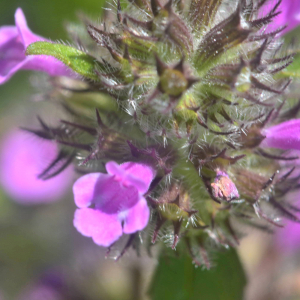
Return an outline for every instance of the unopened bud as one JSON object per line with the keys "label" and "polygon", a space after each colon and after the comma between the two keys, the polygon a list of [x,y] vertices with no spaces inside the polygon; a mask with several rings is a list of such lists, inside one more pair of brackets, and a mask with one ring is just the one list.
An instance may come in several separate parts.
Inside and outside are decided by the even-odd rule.
{"label": "unopened bud", "polygon": [[216,171],[216,176],[213,183],[211,183],[212,190],[213,196],[219,199],[221,199],[229,202],[240,197],[237,189],[235,185],[230,178],[227,173],[219,170]]}

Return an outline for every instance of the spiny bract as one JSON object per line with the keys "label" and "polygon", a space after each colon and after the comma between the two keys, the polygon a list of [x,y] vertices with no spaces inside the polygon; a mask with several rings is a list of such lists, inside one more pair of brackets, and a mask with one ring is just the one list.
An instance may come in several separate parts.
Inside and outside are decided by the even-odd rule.
{"label": "spiny bract", "polygon": [[[144,236],[149,245],[159,239],[165,241],[174,249],[179,241],[187,247],[196,264],[210,265],[206,250],[221,245],[226,246],[238,245],[241,234],[239,228],[242,223],[269,231],[273,225],[280,226],[278,215],[298,221],[292,212],[293,206],[282,201],[288,192],[298,187],[298,176],[293,176],[294,167],[288,165],[298,158],[275,149],[263,149],[259,146],[265,137],[262,132],[264,127],[284,121],[297,114],[299,107],[290,109],[294,99],[285,102],[288,97],[287,88],[291,83],[290,79],[280,76],[280,72],[292,62],[293,55],[282,48],[283,44],[276,36],[284,27],[269,33],[266,26],[279,14],[277,1],[269,11],[264,10],[265,1],[245,0],[233,1],[211,0],[171,1],[153,0],[134,0],[109,6],[101,24],[94,24],[84,18],[89,36],[78,27],[70,26],[69,32],[79,46],[77,59],[83,58],[92,67],[89,73],[76,70],[76,63],[62,51],[58,54],[42,51],[61,60],[82,76],[83,82],[60,78],[54,81],[56,95],[73,120],[64,121],[54,129],[40,120],[42,130],[30,130],[43,138],[56,140],[61,146],[61,152],[57,158],[39,177],[46,179],[53,176],[75,160],[81,173],[104,171],[104,163],[111,160],[121,163],[126,161],[147,162],[155,166],[157,174],[146,196],[149,205],[152,209],[152,216]],[[73,52],[70,46],[56,44],[63,49]],[[90,112],[96,108],[96,120]],[[27,54],[40,54],[32,51]]]}

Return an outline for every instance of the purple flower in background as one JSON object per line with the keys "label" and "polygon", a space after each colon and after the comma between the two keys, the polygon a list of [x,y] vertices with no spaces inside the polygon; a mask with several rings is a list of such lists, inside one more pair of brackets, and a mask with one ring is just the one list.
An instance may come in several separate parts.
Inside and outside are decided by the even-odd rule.
{"label": "purple flower in background", "polygon": [[[261,145],[263,147],[267,147],[290,150],[300,150],[300,119],[293,119],[271,127],[263,130],[262,133],[265,137]],[[284,228],[276,230],[275,243],[279,250],[287,252],[296,251],[294,250],[300,249],[300,224],[292,221],[288,220]],[[297,199],[299,195],[294,193],[294,197]]]}
{"label": "purple flower in background", "polygon": [[16,298],[19,300],[55,300],[72,299],[70,298],[65,298],[63,294],[66,289],[66,281],[63,275],[57,272],[47,272],[41,276],[37,282],[29,285],[22,291],[19,297]]}
{"label": "purple flower in background", "polygon": [[50,287],[41,285],[41,286],[32,287],[31,290],[25,291],[22,292],[22,295],[19,296],[18,300],[42,300],[40,299],[49,300],[63,300],[64,298],[54,289]]}
{"label": "purple flower in background", "polygon": [[8,80],[20,69],[26,69],[46,72],[52,76],[74,76],[71,70],[69,69],[61,62],[52,57],[46,56],[25,56],[25,51],[28,45],[37,41],[47,41],[46,39],[31,32],[27,25],[25,17],[22,10],[18,8],[15,14],[15,22],[16,26],[6,26],[0,27],[0,84],[2,84]]}
{"label": "purple flower in background", "polygon": [[155,175],[154,170],[149,166],[141,163],[129,162],[119,165],[112,161],[106,164],[106,169],[109,174],[95,173],[90,173],[78,179],[75,183],[73,187],[75,202],[79,209],[75,210],[74,225],[80,233],[88,237],[92,237],[95,243],[102,246],[109,246],[121,237],[123,233],[128,234],[144,229],[148,222],[150,212],[146,200],[143,196],[147,191]]}
{"label": "purple flower in background", "polygon": [[[280,35],[282,35],[300,25],[300,1],[298,0],[282,0],[277,10],[277,11],[281,13],[275,17],[273,21],[267,26],[267,32],[272,32],[283,26],[287,25],[287,29],[286,27],[281,33],[280,31]],[[275,1],[269,1],[262,9],[262,15],[265,15],[267,11],[268,12],[274,7],[275,3]]]}
{"label": "purple flower in background", "polygon": [[260,146],[267,147],[283,149],[289,149],[300,150],[300,119],[294,119],[279,124],[263,130],[262,133],[266,137]]}
{"label": "purple flower in background", "polygon": [[300,224],[292,221],[287,221],[285,227],[281,228],[276,231],[275,240],[276,247],[281,251],[288,252],[288,253],[293,252],[300,251]]}
{"label": "purple flower in background", "polygon": [[18,202],[24,204],[31,204],[52,202],[60,199],[65,193],[69,187],[73,178],[73,167],[69,166],[62,172],[53,178],[46,180],[39,179],[37,176],[55,159],[58,153],[57,145],[54,142],[38,138],[32,135],[22,131],[14,131],[9,133],[7,137],[2,142],[0,158],[0,183],[9,196]]}

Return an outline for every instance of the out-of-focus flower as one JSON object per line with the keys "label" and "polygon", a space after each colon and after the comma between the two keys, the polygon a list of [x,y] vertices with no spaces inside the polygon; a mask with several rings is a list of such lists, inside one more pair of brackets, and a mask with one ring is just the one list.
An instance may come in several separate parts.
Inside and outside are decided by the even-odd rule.
{"label": "out-of-focus flower", "polygon": [[17,299],[20,300],[60,300],[67,299],[63,295],[65,288],[65,282],[64,278],[61,273],[55,272],[47,272],[35,283],[30,285],[23,290],[20,295]]}
{"label": "out-of-focus flower", "polygon": [[119,165],[112,161],[105,164],[108,174],[96,173],[90,173],[78,179],[73,186],[73,190],[76,204],[79,208],[75,213],[74,224],[78,231],[85,236],[92,237],[95,243],[102,246],[109,246],[121,237],[123,233],[128,234],[144,229],[148,222],[150,212],[145,199],[143,196],[147,191],[152,180],[155,174],[153,169],[147,165],[139,163],[129,162]]}
{"label": "out-of-focus flower", "polygon": [[277,230],[275,237],[275,243],[277,248],[281,251],[289,253],[293,252],[300,251],[300,224],[292,221],[287,221],[285,227]]}
{"label": "out-of-focus flower", "polygon": [[39,56],[25,56],[25,51],[28,45],[37,41],[45,41],[46,39],[31,32],[27,25],[25,17],[22,10],[18,8],[15,14],[15,22],[16,26],[4,26],[0,28],[0,84],[2,84],[8,80],[20,69],[26,69],[46,72],[52,76],[72,76],[73,72],[69,69],[61,62],[52,57],[43,55]]}
{"label": "out-of-focus flower", "polygon": [[[267,32],[271,32],[276,30],[281,27],[286,26],[287,26],[284,30],[280,32],[280,36],[292,30],[296,27],[300,25],[300,1],[294,0],[282,0],[281,4],[280,2],[277,12],[278,11],[282,12],[274,18],[273,22],[270,23],[267,28]],[[270,8],[274,7],[274,2],[270,1],[262,8],[262,12],[266,12],[270,11]]]}
{"label": "out-of-focus flower", "polygon": [[73,178],[73,167],[69,166],[62,172],[58,175],[48,180],[39,179],[38,176],[56,157],[58,153],[58,147],[54,142],[38,138],[22,131],[14,131],[9,133],[7,137],[3,140],[0,159],[0,182],[5,191],[16,201],[23,204],[29,204],[53,202],[60,199],[64,194],[70,185]]}
{"label": "out-of-focus flower", "polygon": [[261,145],[264,147],[269,147],[283,149],[289,149],[300,150],[300,119],[294,119],[279,124],[263,130],[262,134],[266,137],[263,141]]}
{"label": "out-of-focus flower", "polygon": [[21,296],[20,295],[19,300],[38,300],[42,299],[47,300],[62,300],[64,299],[56,289],[50,286],[44,285],[41,284],[33,287],[23,292]]}
{"label": "out-of-focus flower", "polygon": [[[293,119],[268,128],[263,130],[262,133],[265,137],[261,145],[263,147],[267,147],[290,150],[292,149],[296,150],[300,150],[300,119]],[[281,251],[288,252],[293,252],[300,248],[300,224],[293,221],[287,220],[284,228],[279,229],[276,231],[275,240],[276,247]],[[282,167],[286,164],[281,163]],[[299,195],[292,194],[296,197]],[[296,155],[299,153],[295,153],[295,157]]]}

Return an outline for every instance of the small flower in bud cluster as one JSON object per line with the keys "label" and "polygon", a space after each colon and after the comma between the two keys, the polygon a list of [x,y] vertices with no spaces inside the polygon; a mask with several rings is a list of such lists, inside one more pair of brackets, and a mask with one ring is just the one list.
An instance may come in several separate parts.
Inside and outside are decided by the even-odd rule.
{"label": "small flower in bud cluster", "polygon": [[211,183],[213,196],[215,197],[229,202],[240,197],[237,189],[235,185],[230,178],[227,173],[220,170],[216,170],[216,176],[213,183]]}
{"label": "small flower in bud cluster", "polygon": [[58,147],[53,141],[45,140],[35,137],[28,133],[21,131],[11,131],[2,142],[0,158],[0,181],[1,185],[10,197],[14,200],[22,204],[33,204],[54,202],[60,199],[67,191],[73,179],[74,173],[72,165],[68,167],[55,177],[45,180],[40,176],[50,163],[55,160],[58,154]]}
{"label": "small flower in bud cluster", "polygon": [[0,84],[2,84],[11,78],[15,73],[21,69],[33,70],[46,72],[52,76],[75,76],[75,74],[62,63],[56,59],[51,57],[41,56],[29,57],[25,55],[25,51],[28,45],[37,41],[45,41],[46,39],[31,32],[27,25],[25,17],[22,10],[18,8],[15,14],[15,22],[16,26],[6,26],[0,27]]}
{"label": "small flower in bud cluster", "polygon": [[150,213],[146,200],[143,196],[147,191],[156,172],[150,166],[139,163],[129,162],[119,165],[112,161],[106,164],[106,169],[109,174],[95,173],[90,173],[78,179],[75,183],[73,187],[75,202],[79,208],[75,213],[74,224],[78,231],[84,235],[92,238],[96,244],[103,246],[109,246],[121,237],[123,233],[130,234],[145,228],[148,222]]}

